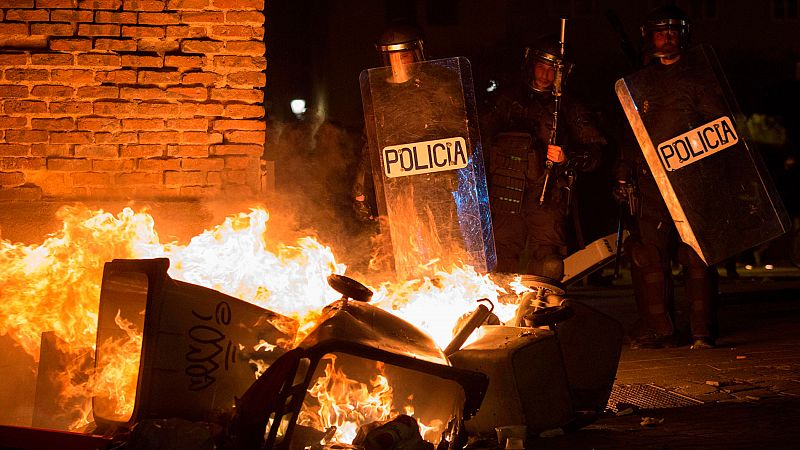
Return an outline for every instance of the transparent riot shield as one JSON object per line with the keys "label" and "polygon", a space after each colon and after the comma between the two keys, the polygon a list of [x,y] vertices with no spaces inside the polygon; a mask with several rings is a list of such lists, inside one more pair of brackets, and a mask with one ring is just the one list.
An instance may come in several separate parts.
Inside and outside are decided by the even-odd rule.
{"label": "transparent riot shield", "polygon": [[707,264],[714,264],[783,234],[790,229],[790,219],[759,156],[747,141],[743,119],[713,50],[707,46],[697,46],[684,53],[678,61],[670,65],[654,64],[616,82],[616,91],[652,175],[682,240],[694,248]]}
{"label": "transparent riot shield", "polygon": [[420,273],[421,267],[434,261],[445,267],[451,264],[470,264],[479,272],[489,272],[496,263],[483,156],[480,141],[475,99],[469,62],[464,58],[450,58],[406,65],[409,77],[404,80],[394,76],[389,66],[362,71],[360,81],[372,170],[382,229],[391,239],[395,269],[398,277],[408,277]]}

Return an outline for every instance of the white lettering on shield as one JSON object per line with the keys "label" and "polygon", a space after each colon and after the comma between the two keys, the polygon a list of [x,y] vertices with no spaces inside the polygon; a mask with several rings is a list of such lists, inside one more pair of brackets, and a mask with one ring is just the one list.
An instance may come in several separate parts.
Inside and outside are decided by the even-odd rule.
{"label": "white lettering on shield", "polygon": [[467,149],[465,139],[460,137],[442,139],[390,146],[384,147],[382,151],[383,166],[385,175],[390,178],[460,169],[467,166]]}
{"label": "white lettering on shield", "polygon": [[663,167],[669,171],[675,171],[706,157],[736,144],[740,140],[731,121],[726,115],[681,135],[663,142],[657,147],[658,155]]}

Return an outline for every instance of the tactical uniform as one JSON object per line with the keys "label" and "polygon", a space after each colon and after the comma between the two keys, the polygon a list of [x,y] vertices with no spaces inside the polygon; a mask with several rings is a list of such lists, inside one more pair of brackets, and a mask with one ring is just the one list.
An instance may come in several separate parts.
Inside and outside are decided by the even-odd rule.
{"label": "tactical uniform", "polygon": [[[575,171],[593,171],[599,164],[605,140],[594,125],[589,111],[569,95],[562,95],[559,109],[557,142],[564,150],[567,160],[552,167],[544,199],[540,206],[539,200],[544,188],[546,153],[553,122],[554,98],[550,92],[536,92],[522,82],[510,90],[500,93],[491,107],[483,116],[481,122],[481,133],[488,141],[488,175],[495,242],[498,262],[496,271],[516,273],[520,271],[520,257],[528,246],[528,263],[522,272],[560,280],[563,276],[563,258],[566,254],[566,219],[568,212],[568,197]],[[506,131],[530,134],[531,144],[527,149],[511,151],[495,144]],[[523,171],[524,182],[515,187],[507,185],[520,180],[510,180],[502,174],[512,165]],[[522,189],[518,207],[508,207],[505,196],[499,192],[509,189]]]}

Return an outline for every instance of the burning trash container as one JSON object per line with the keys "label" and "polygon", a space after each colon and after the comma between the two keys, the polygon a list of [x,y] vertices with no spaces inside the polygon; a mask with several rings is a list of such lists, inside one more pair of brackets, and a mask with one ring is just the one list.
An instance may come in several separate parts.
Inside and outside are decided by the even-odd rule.
{"label": "burning trash container", "polygon": [[441,448],[456,448],[457,442],[465,437],[462,422],[477,412],[488,384],[488,378],[480,373],[451,366],[447,358],[428,335],[396,316],[368,303],[371,293],[358,283],[345,277],[332,275],[328,282],[342,294],[343,298],[325,307],[315,327],[299,345],[274,363],[238,402],[234,429],[238,448],[266,448],[283,449],[328,448],[333,445],[350,445],[357,439],[374,446],[376,442],[416,442]]}
{"label": "burning trash container", "polygon": [[128,426],[145,419],[178,418],[195,421],[207,420],[216,412],[233,409],[235,397],[241,396],[256,379],[255,362],[268,365],[285,352],[277,345],[293,338],[296,324],[293,320],[214,290],[173,279],[168,276],[169,260],[165,258],[148,260],[115,260],[105,264],[100,297],[95,364],[99,379],[109,378],[114,385],[98,391],[93,398],[93,413],[98,426]]}

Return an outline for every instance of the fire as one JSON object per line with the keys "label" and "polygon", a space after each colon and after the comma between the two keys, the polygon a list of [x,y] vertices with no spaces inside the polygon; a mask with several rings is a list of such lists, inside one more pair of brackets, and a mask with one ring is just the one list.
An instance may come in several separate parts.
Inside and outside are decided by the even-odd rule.
{"label": "fire", "polygon": [[[103,263],[119,258],[140,259],[164,257],[171,259],[169,274],[172,278],[207,287],[296,319],[301,323],[298,339],[305,329],[313,327],[318,310],[341,296],[327,285],[326,279],[331,273],[344,274],[348,266],[337,261],[331,249],[311,237],[304,237],[291,244],[269,242],[268,211],[258,208],[230,216],[221,224],[194,237],[186,245],[160,242],[152,216],[126,208],[116,215],[79,206],[62,207],[58,215],[64,226],[39,245],[27,245],[0,240],[0,335],[10,335],[34,360],[38,360],[42,332],[54,331],[66,353],[94,353]],[[504,292],[489,276],[479,274],[469,266],[438,267],[433,264],[422,268],[426,276],[400,283],[376,282],[374,303],[398,315],[430,334],[443,349],[448,343],[457,320],[475,308],[477,299],[488,298],[496,303],[495,313],[503,320],[511,317],[515,306],[498,303],[498,293]],[[326,416],[321,423],[335,425],[343,435],[354,431],[345,424],[353,413],[351,401],[363,406],[358,414],[378,420],[386,417],[391,408],[391,390],[386,379],[378,376],[371,390],[348,383],[344,374],[335,372],[332,362],[326,377],[342,380],[325,386],[345,392],[324,392],[324,385],[314,386],[319,399],[331,398],[317,414]],[[124,415],[132,406],[136,375],[117,371],[117,367],[139,367],[136,363],[117,364],[107,361],[80,386],[64,381],[63,396],[71,398],[105,395],[119,402],[119,414]],[[124,320],[117,322],[130,338],[124,342],[104,342],[99,345],[118,345],[120,360],[137,354],[142,338]],[[267,347],[282,343],[262,343]],[[85,410],[80,416],[88,420]]]}

